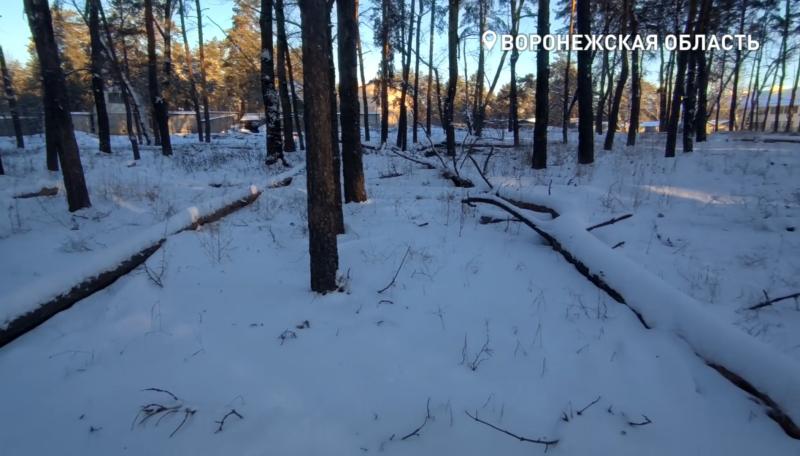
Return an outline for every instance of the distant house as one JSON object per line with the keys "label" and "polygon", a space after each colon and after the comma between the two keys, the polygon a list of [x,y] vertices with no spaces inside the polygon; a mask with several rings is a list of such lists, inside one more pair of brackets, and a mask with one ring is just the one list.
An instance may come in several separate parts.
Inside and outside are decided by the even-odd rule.
{"label": "distant house", "polygon": [[[771,91],[767,90],[762,91],[756,95],[757,100],[754,103],[749,94],[746,98],[745,105],[745,109],[750,113],[752,105],[756,107],[756,116],[759,122],[764,122],[764,115],[768,116],[767,125],[768,130],[772,128],[777,107],[778,101],[778,90],[776,89]],[[779,124],[777,128],[781,131],[785,128],[790,110],[789,106],[793,88],[789,87],[784,89],[781,95],[781,105],[778,117]],[[791,109],[793,116],[793,122],[797,122],[800,109],[800,90],[798,90],[794,105]]]}

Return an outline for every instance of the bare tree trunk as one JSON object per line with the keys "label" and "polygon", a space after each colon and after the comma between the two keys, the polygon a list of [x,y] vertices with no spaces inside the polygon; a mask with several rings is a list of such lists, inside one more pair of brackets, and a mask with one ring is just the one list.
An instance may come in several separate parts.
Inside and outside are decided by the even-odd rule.
{"label": "bare tree trunk", "polygon": [[665,74],[666,68],[664,57],[664,47],[659,47],[659,76],[658,83],[659,83],[657,92],[659,96],[659,110],[658,114],[659,132],[664,132],[666,125],[666,116],[667,100],[665,85]]}
{"label": "bare tree trunk", "polygon": [[289,95],[285,62],[288,51],[288,43],[285,28],[285,21],[283,0],[274,0],[275,18],[277,33],[278,46],[276,63],[280,102],[282,114],[283,142],[283,147],[285,152],[290,152],[295,151],[292,123],[292,108]]}
{"label": "bare tree trunk", "polygon": [[[569,110],[570,79],[570,75],[572,51],[571,46],[567,51],[567,56],[563,81],[564,83],[562,105],[562,141],[565,145],[568,141]],[[571,7],[569,19],[569,37],[572,37],[574,29],[574,23],[576,11],[577,0],[571,0]]]}
{"label": "bare tree trunk", "polygon": [[[540,45],[536,57],[537,64],[535,106],[535,120],[533,144],[532,169],[545,169],[547,164],[547,132],[549,117],[549,51]],[[549,9],[549,0],[538,0],[537,33],[541,36],[547,36],[550,32]]]}
{"label": "bare tree trunk", "polygon": [[107,55],[110,59],[112,71],[119,86],[122,91],[122,97],[126,115],[126,130],[135,160],[140,160],[139,144],[134,132],[132,109],[131,104],[134,97],[133,96],[115,50],[110,31],[101,2],[97,2],[99,13],[103,26],[105,37],[105,42],[101,38],[101,42]]}
{"label": "bare tree trunk", "polygon": [[[735,50],[733,77],[733,84],[730,102],[729,105],[729,112],[728,125],[729,131],[735,131],[736,127],[736,114],[737,106],[740,71],[743,58],[741,49],[737,46]],[[738,34],[744,34],[745,19],[749,4],[749,0],[741,0],[740,5]]]}
{"label": "bare tree trunk", "polygon": [[203,128],[204,128],[205,142],[209,144],[211,139],[210,124],[210,120],[208,96],[207,82],[205,60],[203,33],[202,14],[200,0],[195,0],[196,6],[199,50],[200,76],[201,94],[203,106],[204,123]]}
{"label": "bare tree trunk", "polygon": [[459,0],[448,0],[449,4],[448,27],[448,51],[449,77],[447,89],[447,96],[445,102],[444,117],[443,121],[445,128],[446,138],[447,154],[454,157],[456,153],[455,132],[453,122],[453,117],[458,75],[458,36]]}
{"label": "bare tree trunk", "polygon": [[84,177],[78,146],[76,141],[67,96],[65,79],[62,69],[53,27],[50,9],[47,0],[24,0],[24,6],[37,54],[40,68],[44,95],[43,99],[45,111],[50,114],[46,127],[52,136],[60,162],[70,213],[91,206],[90,200]]}
{"label": "bare tree trunk", "polygon": [[161,141],[162,154],[168,156],[172,154],[172,151],[168,121],[168,104],[161,92],[158,80],[158,71],[156,57],[156,48],[152,0],[144,0],[145,12],[145,22],[147,37],[148,71],[148,86],[155,119]]}
{"label": "bare tree trunk", "polygon": [[[485,108],[483,100],[484,94],[485,66],[485,46],[479,45],[478,65],[476,75],[476,80],[473,110],[473,127],[475,136],[481,136],[484,122],[484,112]],[[479,23],[479,36],[482,37],[487,28],[487,22],[486,18],[488,6],[486,0],[477,0],[478,5]]]}
{"label": "bare tree trunk", "polygon": [[185,58],[186,72],[189,82],[190,89],[189,96],[192,103],[195,114],[196,125],[199,141],[203,142],[202,120],[194,70],[191,53],[186,31],[185,18],[185,0],[179,0],[179,13]]}
{"label": "bare tree trunk", "polygon": [[327,77],[320,77],[319,69],[328,67],[328,56],[326,50],[330,45],[327,34],[320,31],[328,27],[328,18],[329,10],[325,0],[299,0],[302,21],[304,92],[306,133],[308,142],[307,153],[307,182],[310,276],[311,290],[321,293],[333,291],[337,288],[336,277],[338,267],[337,230],[337,209],[333,163],[334,157],[332,139],[332,119],[335,113],[331,111],[330,92],[331,80]]}
{"label": "bare tree trunk", "polygon": [[97,118],[99,147],[100,152],[111,153],[109,123],[105,99],[105,93],[103,73],[103,63],[105,59],[100,38],[100,28],[98,7],[97,4],[100,0],[88,0],[89,14],[90,48],[91,46],[91,83]]}
{"label": "bare tree trunk", "polygon": [[[577,88],[579,115],[579,125],[578,160],[580,164],[591,164],[594,160],[593,112],[592,79],[592,50],[586,49],[577,51]],[[577,32],[585,37],[591,35],[591,9],[590,0],[577,0]]]}
{"label": "bare tree trunk", "polygon": [[[415,18],[415,0],[410,0],[411,6],[410,14],[408,20],[408,32],[407,41],[405,49],[405,55],[402,55],[402,83],[400,99],[400,106],[398,123],[397,140],[396,139],[397,146],[403,150],[407,150],[407,134],[408,128],[406,96],[408,91],[410,75],[411,56],[413,48],[413,42]],[[404,6],[404,0],[401,1]]]}
{"label": "bare tree trunk", "polygon": [[172,46],[171,42],[172,36],[172,28],[173,0],[164,0],[164,19],[162,29],[162,33],[164,42],[163,55],[164,53],[163,64],[163,79],[162,88],[164,92],[168,91],[171,85],[172,75]]}
{"label": "bare tree trunk", "polygon": [[333,58],[332,38],[332,34],[333,25],[330,18],[334,0],[328,0],[327,28],[327,47],[325,51],[327,56],[328,75],[330,83],[329,101],[331,105],[331,127],[335,191],[335,195],[337,208],[336,215],[336,228],[337,234],[343,234],[345,231],[342,206],[342,172],[341,155],[339,146],[338,111],[336,92],[336,71]]}
{"label": "bare tree trunk", "polygon": [[356,32],[357,34],[357,42],[358,64],[360,74],[361,86],[361,92],[363,108],[364,134],[365,141],[370,142],[369,110],[369,106],[367,92],[367,87],[365,75],[362,48],[362,44],[360,36],[360,32],[357,28]]}
{"label": "bare tree trunk", "polygon": [[[631,64],[632,69],[631,82],[630,115],[627,136],[627,146],[635,146],[639,127],[639,119],[641,103],[640,75],[639,66],[639,49],[632,49]],[[631,32],[635,37],[638,33],[638,21],[633,4],[634,0],[630,0],[630,10]]]}
{"label": "bare tree trunk", "polygon": [[390,31],[389,22],[391,19],[390,0],[381,0],[382,9],[381,30],[381,82],[380,93],[381,115],[381,144],[385,144],[388,139],[388,122],[389,112],[388,85],[391,79],[390,70],[391,47],[390,46]]}
{"label": "bare tree trunk", "polygon": [[24,148],[24,142],[21,125],[17,108],[16,100],[16,96],[13,88],[11,75],[7,67],[2,48],[0,45],[0,72],[2,76],[5,98],[8,104],[10,113],[12,117],[12,121],[16,139],[16,144],[17,148]]}
{"label": "bare tree trunk", "polygon": [[781,75],[779,81],[776,107],[775,111],[772,132],[778,132],[779,128],[779,124],[782,102],[782,94],[784,86],[786,74],[786,64],[789,52],[788,45],[789,28],[791,20],[790,0],[785,0],[784,3],[785,7],[781,37],[782,37],[781,50],[779,57],[779,60],[781,68]]}
{"label": "bare tree trunk", "polygon": [[280,161],[285,164],[282,147],[282,131],[277,92],[275,88],[274,61],[272,23],[272,0],[261,0],[260,19],[261,42],[260,63],[261,82],[262,96],[266,121],[266,163],[270,165]]}
{"label": "bare tree trunk", "polygon": [[338,22],[337,31],[340,110],[340,121],[342,141],[342,154],[344,185],[344,196],[345,202],[362,202],[367,200],[362,160],[362,150],[360,138],[359,117],[360,112],[358,99],[357,56],[358,30],[359,26],[358,13],[358,0],[337,0],[337,18]]}
{"label": "bare tree trunk", "polygon": [[[684,95],[687,62],[689,51],[676,51],[677,69],[672,99],[668,129],[667,134],[665,156],[674,158],[677,139],[678,126],[681,113],[680,103]],[[689,34],[692,29],[692,25],[696,10],[696,0],[689,0],[687,20],[685,34]]]}
{"label": "bare tree trunk", "polygon": [[436,1],[432,0],[431,4],[430,19],[429,41],[428,60],[428,70],[427,89],[426,94],[427,98],[426,103],[426,131],[428,136],[431,136],[432,120],[432,110],[431,106],[432,102],[433,80],[433,53],[434,41]]}
{"label": "bare tree trunk", "polygon": [[418,141],[419,103],[419,76],[420,54],[420,37],[421,21],[423,13],[423,0],[419,0],[419,12],[416,23],[415,64],[414,78],[413,95],[412,128],[412,141],[415,145]]}
{"label": "bare tree trunk", "polygon": [[293,71],[291,56],[291,52],[286,52],[286,58],[287,70],[289,86],[292,103],[292,108],[295,126],[298,136],[299,145],[301,149],[305,149],[305,145],[303,131],[301,124],[299,110],[299,101],[296,92]]}
{"label": "bare tree trunk", "polygon": [[[621,68],[619,78],[614,93],[608,119],[608,126],[604,143],[604,150],[612,150],[619,119],[619,111],[622,97],[628,76],[628,59],[627,52],[624,48],[619,50],[621,58]],[[629,15],[631,10],[630,2],[634,0],[625,0],[623,4],[624,14],[622,21],[622,35],[626,35],[628,28]]]}
{"label": "bare tree trunk", "polygon": [[796,69],[793,86],[788,107],[787,120],[785,127],[784,132],[789,133],[791,129],[792,124],[797,92],[798,88],[798,83],[800,83],[800,59],[798,59],[797,67]]}
{"label": "bare tree trunk", "polygon": [[[710,59],[706,58],[705,50],[699,50],[695,52],[697,69],[697,81],[696,85],[697,95],[697,106],[695,110],[695,115],[693,127],[697,142],[704,142],[707,138],[707,122],[708,118],[707,109],[707,93],[710,69],[709,66],[713,57],[713,53]],[[712,0],[703,0],[697,30],[697,35],[705,35],[709,33],[709,25],[711,14]],[[722,86],[719,90],[725,90]]]}

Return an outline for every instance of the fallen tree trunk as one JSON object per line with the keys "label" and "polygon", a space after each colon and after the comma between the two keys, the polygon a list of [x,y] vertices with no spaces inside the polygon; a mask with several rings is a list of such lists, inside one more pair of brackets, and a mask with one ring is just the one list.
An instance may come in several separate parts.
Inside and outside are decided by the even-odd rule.
{"label": "fallen tree trunk", "polygon": [[[163,225],[154,226],[110,251],[102,251],[91,260],[83,262],[84,268],[72,271],[71,276],[59,282],[48,277],[22,289],[8,300],[6,308],[2,309],[7,313],[0,324],[0,348],[42,324],[58,313],[71,307],[79,301],[111,285],[118,279],[142,264],[163,245],[169,236],[214,222],[252,203],[261,195],[262,190],[255,186],[251,186],[234,197],[217,198],[202,205],[189,208],[167,220]],[[266,188],[278,188],[290,185],[296,170],[289,170],[268,184]]]}
{"label": "fallen tree trunk", "polygon": [[13,195],[13,199],[23,199],[39,197],[53,196],[57,195],[59,190],[58,187],[43,187],[39,190],[34,192],[26,192]]}
{"label": "fallen tree trunk", "polygon": [[[531,217],[501,194],[488,194],[462,199],[465,204],[490,204],[505,210],[535,231],[586,278],[616,301],[630,308],[645,328],[670,331],[686,342],[695,354],[733,384],[759,400],[769,417],[778,423],[788,436],[800,440],[800,427],[796,424],[800,419],[800,371],[792,361],[774,353],[758,341],[710,315],[694,300],[671,287],[655,276],[647,272],[625,257],[616,253],[581,227],[586,224],[572,216],[557,215],[551,221],[541,221]],[[522,198],[517,194],[516,199],[539,207],[546,206],[545,198]],[[560,207],[550,208],[551,213],[567,213]],[[553,198],[552,203],[559,207],[558,201]]]}
{"label": "fallen tree trunk", "polygon": [[446,165],[443,159],[437,155],[442,164],[440,165],[418,158],[412,157],[392,148],[391,152],[400,157],[426,167],[427,169],[438,170],[442,177],[451,180],[456,187],[465,188],[470,188],[474,187],[474,183],[469,179],[461,176],[455,169],[455,167],[452,169]]}

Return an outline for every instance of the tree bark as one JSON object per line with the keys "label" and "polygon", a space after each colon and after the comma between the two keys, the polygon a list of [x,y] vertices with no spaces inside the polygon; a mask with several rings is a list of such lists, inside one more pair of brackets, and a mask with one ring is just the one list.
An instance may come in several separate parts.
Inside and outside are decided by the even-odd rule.
{"label": "tree bark", "polygon": [[[729,108],[728,125],[729,131],[736,131],[736,115],[738,96],[738,90],[741,64],[743,59],[742,50],[737,46],[735,50],[733,77],[733,84]],[[743,34],[744,32],[746,13],[749,5],[749,0],[740,0],[739,23],[738,34]]]}
{"label": "tree bark", "polygon": [[[594,160],[593,107],[592,84],[592,51],[587,49],[577,51],[578,66],[577,71],[577,88],[579,108],[579,127],[578,158],[579,164],[591,164]],[[591,9],[590,0],[577,0],[577,30],[580,35],[587,36],[591,35]]]}
{"label": "tree bark", "polygon": [[60,163],[70,212],[92,206],[85,181],[77,143],[75,139],[64,75],[61,68],[61,63],[52,23],[51,13],[47,0],[24,0],[24,6],[39,61],[44,95],[44,110],[50,114],[46,127],[53,139]]}
{"label": "tree bark", "polygon": [[[537,50],[536,60],[537,64],[535,105],[535,120],[533,144],[532,169],[545,169],[547,162],[547,132],[549,117],[549,52],[541,45]],[[547,36],[550,32],[549,9],[549,0],[539,0],[538,4],[537,27],[537,33],[541,36]]]}
{"label": "tree bark", "polygon": [[362,202],[367,200],[362,160],[362,152],[360,136],[359,116],[360,112],[358,97],[357,60],[358,30],[359,26],[358,9],[358,0],[337,0],[337,16],[338,24],[337,29],[340,113],[340,120],[342,143],[342,154],[344,185],[344,202]]}
{"label": "tree bark", "polygon": [[[614,93],[608,119],[608,126],[604,143],[604,150],[608,151],[612,150],[619,119],[619,113],[622,96],[627,81],[629,68],[627,51],[624,49],[620,49],[621,63],[621,68],[619,78]],[[624,14],[622,26],[622,35],[627,34],[630,9],[630,2],[634,0],[624,0]]]}
{"label": "tree bark", "polygon": [[334,0],[328,0],[327,28],[327,45],[325,51],[327,58],[328,75],[329,79],[329,101],[331,105],[330,110],[332,114],[331,121],[331,141],[333,153],[333,161],[335,192],[336,210],[335,214],[336,218],[336,230],[337,234],[343,234],[345,231],[342,204],[342,173],[341,152],[339,145],[338,104],[336,94],[336,69],[334,64],[332,43],[333,39],[331,15]]}
{"label": "tree bark", "polygon": [[272,0],[261,0],[260,19],[261,42],[260,63],[261,85],[266,124],[266,163],[270,165],[280,161],[284,163],[282,144],[282,130],[278,97],[275,84],[273,41],[272,12],[273,4]]}
{"label": "tree bark", "polygon": [[326,33],[320,32],[329,26],[327,17],[329,10],[325,0],[299,0],[302,23],[303,59],[305,116],[307,143],[307,184],[310,274],[311,289],[322,294],[337,289],[336,278],[338,262],[335,184],[333,164],[332,124],[331,120],[335,113],[331,112],[330,89],[331,80],[327,77],[319,77],[319,69],[328,67],[328,56],[326,50],[330,44]]}
{"label": "tree bark", "polygon": [[429,34],[428,65],[428,72],[426,96],[426,131],[428,136],[431,137],[432,119],[432,108],[433,74],[433,52],[435,32],[435,23],[436,1],[434,0],[431,3]]}
{"label": "tree bark", "polygon": [[0,45],[0,73],[2,76],[5,98],[8,104],[16,139],[16,148],[24,148],[24,140],[16,102],[16,96],[13,88],[12,79],[7,67],[2,48]]}
{"label": "tree bark", "polygon": [[389,22],[391,19],[390,0],[381,0],[382,11],[381,22],[381,80],[380,93],[381,115],[381,144],[385,144],[388,139],[389,104],[388,95],[388,85],[391,79],[390,70],[391,49],[390,40],[390,26]]}
{"label": "tree bark", "polygon": [[793,118],[796,99],[797,92],[798,88],[798,83],[800,83],[800,59],[798,59],[797,68],[796,68],[793,86],[788,107],[787,122],[785,127],[784,132],[789,133],[791,130],[791,126],[793,122]]}
{"label": "tree bark", "polygon": [[161,92],[158,77],[158,69],[156,57],[156,47],[154,25],[153,7],[152,0],[144,0],[145,14],[145,23],[147,39],[147,53],[148,85],[151,103],[153,107],[154,118],[161,143],[162,154],[165,156],[171,156],[172,152],[168,120],[168,105],[166,100]]}
{"label": "tree bark", "polygon": [[289,95],[285,62],[288,51],[288,43],[285,28],[285,20],[283,0],[274,0],[275,18],[278,44],[276,65],[279,90],[279,94],[282,116],[283,140],[283,147],[285,152],[296,151],[294,141],[292,123],[292,108]]}
{"label": "tree bark", "polygon": [[412,99],[413,103],[412,120],[412,141],[415,145],[418,141],[419,106],[419,76],[420,54],[420,33],[423,8],[423,0],[419,0],[419,13],[417,16],[415,46],[416,49],[415,54],[416,58],[415,59],[414,82]]}
{"label": "tree bark", "polygon": [[[479,43],[478,65],[476,75],[476,80],[473,111],[473,123],[474,135],[481,137],[483,128],[485,107],[483,101],[484,93],[485,67],[485,47]],[[488,5],[486,0],[477,0],[478,5],[479,23],[479,37],[482,37],[487,28],[487,23]]]}
{"label": "tree bark", "polygon": [[109,122],[105,98],[105,91],[103,73],[103,63],[105,59],[103,47],[101,43],[100,32],[99,14],[97,4],[100,0],[88,0],[89,14],[90,48],[91,46],[91,83],[97,119],[98,131],[99,151],[111,154]]}
{"label": "tree bark", "polygon": [[[674,157],[677,139],[678,126],[681,114],[680,104],[684,94],[684,86],[686,75],[686,71],[688,56],[688,51],[676,51],[677,69],[672,97],[665,152],[665,157]],[[688,11],[688,18],[686,26],[685,34],[689,34],[692,29],[692,24],[696,9],[696,0],[689,0]]]}
{"label": "tree bark", "polygon": [[211,138],[210,125],[210,119],[208,95],[205,59],[203,34],[202,15],[200,0],[195,0],[196,8],[198,35],[198,41],[199,53],[201,94],[203,106],[204,125],[203,125],[205,140],[206,143],[210,143]]}
{"label": "tree bark", "polygon": [[[572,50],[570,46],[567,50],[567,55],[563,81],[562,114],[562,143],[567,144],[568,140],[569,110],[570,78]],[[571,10],[570,8],[568,35],[571,38],[573,34],[575,17],[577,4],[577,0],[571,0]]]}
{"label": "tree bark", "polygon": [[[639,127],[639,119],[641,103],[640,73],[639,62],[639,49],[633,49],[631,57],[631,68],[632,66],[631,83],[630,113],[627,137],[627,146],[635,146]],[[634,0],[630,0],[630,11],[631,31],[632,35],[636,36],[639,30],[638,21],[633,4]]]}
{"label": "tree bark", "polygon": [[785,7],[781,37],[782,41],[781,46],[781,51],[779,58],[781,69],[781,75],[779,81],[776,107],[773,124],[773,132],[777,133],[779,129],[779,122],[782,104],[782,95],[787,71],[786,70],[786,64],[789,52],[788,45],[789,28],[791,21],[792,14],[791,16],[790,0],[785,0],[784,3]]}
{"label": "tree bark", "polygon": [[291,52],[286,52],[286,60],[288,79],[291,98],[292,102],[292,106],[295,128],[297,132],[299,145],[301,149],[305,149],[303,129],[301,124],[299,110],[299,101],[296,93],[292,63]]}
{"label": "tree bark", "polygon": [[[408,20],[408,36],[405,45],[405,52],[402,56],[402,83],[400,99],[400,106],[398,123],[397,140],[396,139],[397,146],[403,150],[407,150],[407,134],[408,130],[407,107],[406,101],[409,84],[411,60],[414,33],[415,15],[415,0],[410,0],[411,6],[410,14]],[[404,0],[400,0],[402,1],[404,6]]]}
{"label": "tree bark", "polygon": [[365,141],[370,142],[369,110],[369,106],[367,92],[367,87],[365,75],[362,48],[362,43],[359,30],[356,30],[357,36],[357,41],[358,63],[361,85],[361,92],[363,109],[364,135]]}
{"label": "tree bark", "polygon": [[445,101],[443,122],[445,126],[447,153],[450,156],[455,156],[456,152],[455,135],[453,120],[454,108],[458,75],[458,36],[459,0],[448,0],[449,4],[448,27],[448,53],[449,75],[446,100]]}
{"label": "tree bark", "polygon": [[179,0],[179,13],[185,58],[186,72],[189,83],[189,95],[195,114],[196,125],[199,141],[203,142],[202,120],[194,70],[191,53],[186,31],[185,18],[185,0]]}

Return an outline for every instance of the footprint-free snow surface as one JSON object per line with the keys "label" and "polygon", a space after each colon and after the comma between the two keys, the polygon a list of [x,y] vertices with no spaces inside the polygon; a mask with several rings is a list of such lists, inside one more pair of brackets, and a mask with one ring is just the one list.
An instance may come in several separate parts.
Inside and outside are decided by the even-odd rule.
{"label": "footprint-free snow surface", "polygon": [[[89,455],[129,454],[344,455],[370,454],[459,455],[606,455],[800,455],[800,441],[789,438],[756,401],[706,365],[681,338],[669,332],[645,329],[632,311],[597,289],[531,230],[514,221],[479,225],[480,215],[505,216],[491,209],[463,206],[460,199],[481,189],[459,189],[433,171],[385,152],[365,155],[369,202],[345,205],[346,234],[339,236],[341,292],[321,296],[309,292],[305,178],[298,175],[290,186],[265,191],[254,203],[210,225],[174,235],[142,266],[0,350],[0,452],[4,455],[72,454]],[[549,183],[594,223],[628,212],[633,218],[591,232],[617,252],[697,301],[706,314],[763,344],[788,363],[800,364],[800,311],[791,299],[756,312],[742,310],[764,298],[800,289],[800,242],[796,228],[800,211],[800,154],[795,145],[737,142],[734,136],[717,135],[692,154],[664,160],[659,137],[643,137],[639,146],[600,154],[592,167],[574,166],[574,146],[553,145],[551,168],[539,175],[528,169],[528,148],[497,150],[487,169],[494,182],[518,190]],[[158,225],[180,209],[266,182],[283,171],[260,166],[264,135],[233,134],[207,146],[179,140],[174,159],[164,159],[151,149],[131,167],[121,138],[112,157],[98,155],[94,139],[80,137],[94,208],[70,216],[62,196],[15,200],[16,189],[59,179],[38,171],[44,154],[10,151],[8,139],[1,143],[8,176],[0,177],[0,191],[7,216],[0,221],[0,301],[47,277],[54,279],[134,234]],[[551,445],[519,441],[498,428],[532,440],[558,441]],[[462,172],[480,182],[467,161]],[[301,166],[301,152],[288,159]]]}

